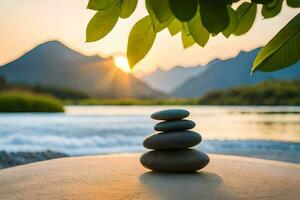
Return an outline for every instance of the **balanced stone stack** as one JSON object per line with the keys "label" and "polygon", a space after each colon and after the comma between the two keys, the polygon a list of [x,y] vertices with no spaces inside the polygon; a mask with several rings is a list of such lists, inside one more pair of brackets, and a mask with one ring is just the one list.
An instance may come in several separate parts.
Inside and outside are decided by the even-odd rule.
{"label": "balanced stone stack", "polygon": [[145,167],[151,170],[161,172],[194,172],[206,166],[209,161],[209,157],[204,153],[198,150],[189,148],[201,143],[202,138],[199,133],[189,130],[194,128],[196,124],[192,121],[184,119],[190,115],[189,111],[181,109],[170,109],[164,110],[151,114],[151,118],[157,120],[164,120],[155,125],[154,129],[161,132],[150,135],[143,142],[144,147],[153,150],[143,154],[140,159],[141,164]]}

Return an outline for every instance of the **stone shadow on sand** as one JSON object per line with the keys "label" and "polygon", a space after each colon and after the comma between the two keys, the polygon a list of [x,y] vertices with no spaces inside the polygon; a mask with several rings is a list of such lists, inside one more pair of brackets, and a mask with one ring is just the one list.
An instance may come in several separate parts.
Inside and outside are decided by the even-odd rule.
{"label": "stone shadow on sand", "polygon": [[233,198],[226,189],[224,185],[221,177],[216,174],[209,172],[202,171],[204,172],[192,173],[179,174],[173,173],[168,173],[148,172],[141,174],[139,178],[141,183],[147,187],[158,199],[163,199],[182,200],[187,199],[191,200],[206,199],[233,199]]}

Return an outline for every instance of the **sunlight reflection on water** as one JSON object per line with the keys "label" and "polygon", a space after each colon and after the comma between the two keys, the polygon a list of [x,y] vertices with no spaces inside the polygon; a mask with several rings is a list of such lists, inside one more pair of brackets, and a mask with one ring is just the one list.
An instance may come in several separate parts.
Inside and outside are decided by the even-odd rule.
{"label": "sunlight reflection on water", "polygon": [[[190,119],[191,119],[197,123],[195,130],[201,132],[206,139],[266,139],[290,141],[300,141],[300,107],[269,107],[265,106],[257,107],[253,106],[249,107],[215,106],[180,106],[180,108],[188,109],[191,113]],[[101,118],[104,117],[114,119],[118,122],[120,117],[127,123],[134,125],[135,119],[138,118],[148,128],[153,126],[156,123],[148,117],[155,111],[163,109],[172,108],[167,106],[96,106],[92,107],[67,107],[67,115],[74,116],[84,116],[88,115]]]}

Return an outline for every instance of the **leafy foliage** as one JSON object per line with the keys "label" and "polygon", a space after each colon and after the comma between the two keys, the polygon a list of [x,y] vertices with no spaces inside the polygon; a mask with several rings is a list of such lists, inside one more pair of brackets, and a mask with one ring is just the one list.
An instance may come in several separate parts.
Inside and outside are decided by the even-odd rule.
{"label": "leafy foliage", "polygon": [[188,21],[196,14],[198,5],[198,1],[196,0],[184,0],[186,1],[178,0],[169,0],[169,4],[172,11],[172,12],[177,19],[183,22]]}
{"label": "leafy foliage", "polygon": [[138,1],[139,0],[123,0],[121,3],[120,17],[122,18],[126,18],[130,17],[136,8]]}
{"label": "leafy foliage", "polygon": [[225,28],[222,32],[224,36],[228,38],[236,29],[238,25],[238,18],[237,14],[234,9],[233,9],[229,6],[228,6],[229,22],[230,22],[226,29]]}
{"label": "leafy foliage", "polygon": [[175,18],[168,26],[168,29],[171,35],[172,36],[176,35],[178,33],[182,30],[182,25],[180,21]]}
{"label": "leafy foliage", "polygon": [[148,11],[152,21],[153,27],[155,31],[156,33],[157,31],[157,33],[161,31],[165,28],[171,23],[174,18],[172,14],[171,17],[169,17],[166,21],[162,22],[160,22],[154,10],[153,9],[153,8],[150,3],[153,1],[149,0],[146,0],[146,7]]}
{"label": "leafy foliage", "polygon": [[199,12],[197,12],[197,13],[188,23],[188,28],[192,38],[201,46],[204,47],[207,42],[208,42],[210,34],[203,25],[200,16]]}
{"label": "leafy foliage", "polygon": [[120,4],[118,3],[104,10],[98,11],[88,24],[86,32],[87,38],[86,42],[93,42],[101,39],[107,35],[113,28],[117,22],[119,17],[120,11]]}
{"label": "leafy foliage", "polygon": [[256,58],[253,65],[252,72],[256,70],[267,71],[272,71],[281,69],[289,66],[297,62],[300,58],[300,50],[299,46],[300,42],[300,14],[299,14],[287,24],[265,47],[261,49]]}
{"label": "leafy foliage", "polygon": [[133,66],[147,54],[154,42],[156,35],[156,34],[153,27],[151,18],[148,16],[146,16],[138,22],[136,23],[131,32],[129,36],[128,44],[127,53],[128,60],[130,65]]}
{"label": "leafy foliage", "polygon": [[263,5],[262,11],[262,15],[266,18],[270,18],[275,16],[280,13],[282,6],[283,0],[273,0],[273,1],[267,4]]}
{"label": "leafy foliage", "polygon": [[149,6],[153,11],[156,17],[160,23],[163,23],[167,21],[171,18],[173,18],[173,15],[170,9],[169,5],[169,1],[167,0],[148,0],[148,2],[147,2]]}
{"label": "leafy foliage", "polygon": [[88,7],[86,8],[98,11],[104,10],[114,5],[120,1],[118,0],[90,0],[88,4]]}
{"label": "leafy foliage", "polygon": [[182,34],[181,32],[182,39],[182,43],[184,48],[187,48],[195,44],[195,41],[191,35],[189,31],[189,30],[188,26],[186,22],[183,22],[182,25]]}
{"label": "leafy foliage", "polygon": [[253,4],[245,2],[238,7],[237,11],[238,25],[235,31],[234,32],[235,35],[241,35],[249,31],[253,24],[256,16],[257,6],[256,4]]}
{"label": "leafy foliage", "polygon": [[204,0],[200,0],[200,7],[201,19],[203,24],[209,32],[217,34],[227,28],[229,24],[229,16],[228,11],[226,5],[226,1],[222,0],[208,0],[210,1]]}
{"label": "leafy foliage", "polygon": [[[181,32],[183,47],[186,48],[191,46],[196,43],[204,48],[210,37],[210,35],[215,36],[221,33],[227,38],[233,34],[237,36],[244,34],[250,30],[256,18],[257,10],[257,4],[262,4],[262,15],[266,18],[270,18],[279,14],[284,0],[251,0],[251,2],[239,2],[239,0],[149,0],[145,0],[146,7],[149,15],[138,21],[131,31],[128,42],[127,55],[131,67],[134,67],[148,52],[151,48],[155,39],[156,34],[167,28],[172,36]],[[92,18],[87,27],[86,35],[87,37],[86,42],[93,42],[102,39],[113,29],[119,18],[127,18],[135,11],[138,0],[89,0],[88,9],[97,11],[96,15]],[[279,54],[277,58],[285,64],[280,67],[268,67],[268,71],[280,69],[290,62],[282,61],[288,59]],[[286,0],[288,6],[300,8],[300,0]],[[288,35],[291,35],[292,29],[281,30]],[[277,34],[272,41],[281,40]],[[299,47],[294,47],[293,50],[299,52]],[[264,68],[259,67],[254,69],[260,70]],[[233,4],[238,4],[238,8],[234,9],[236,6]]]}
{"label": "leafy foliage", "polygon": [[296,7],[294,8],[300,7],[300,1],[298,0],[287,0],[287,4],[292,7]]}

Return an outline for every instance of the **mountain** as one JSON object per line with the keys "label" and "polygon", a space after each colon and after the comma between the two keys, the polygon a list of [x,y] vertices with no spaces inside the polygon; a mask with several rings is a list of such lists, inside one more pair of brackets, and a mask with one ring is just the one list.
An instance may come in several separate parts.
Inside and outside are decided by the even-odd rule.
{"label": "mountain", "polygon": [[69,89],[80,91],[85,93],[92,97],[105,98],[151,98],[160,97],[162,94],[152,89],[144,83],[133,76],[122,71],[114,65],[113,59],[111,58],[104,59],[97,56],[85,56],[77,52],[72,50],[61,43],[57,41],[50,41],[39,45],[16,60],[1,67],[0,68],[0,76],[2,76],[10,83],[14,83],[30,85],[39,85],[49,87],[53,87]]}
{"label": "mountain", "polygon": [[185,82],[179,87],[171,93],[172,96],[179,97],[197,97],[201,96],[210,91],[218,89],[225,89],[238,86],[247,85],[251,85],[259,83],[266,80],[270,80],[274,79],[283,80],[300,79],[300,62],[288,68],[283,69],[278,71],[266,73],[267,72],[256,72],[250,77],[250,73],[253,61],[260,49],[258,48],[249,52],[240,52],[239,55],[233,58],[221,61],[209,63],[209,66],[203,66],[207,69],[205,71],[197,76],[193,77]]}
{"label": "mountain", "polygon": [[176,66],[170,70],[166,70],[166,71],[160,68],[157,68],[156,71],[148,75],[143,76],[141,79],[153,88],[159,91],[161,91],[165,93],[169,93],[182,84],[187,80],[192,77],[197,75],[204,71],[204,68],[200,66],[190,67],[186,67]]}

